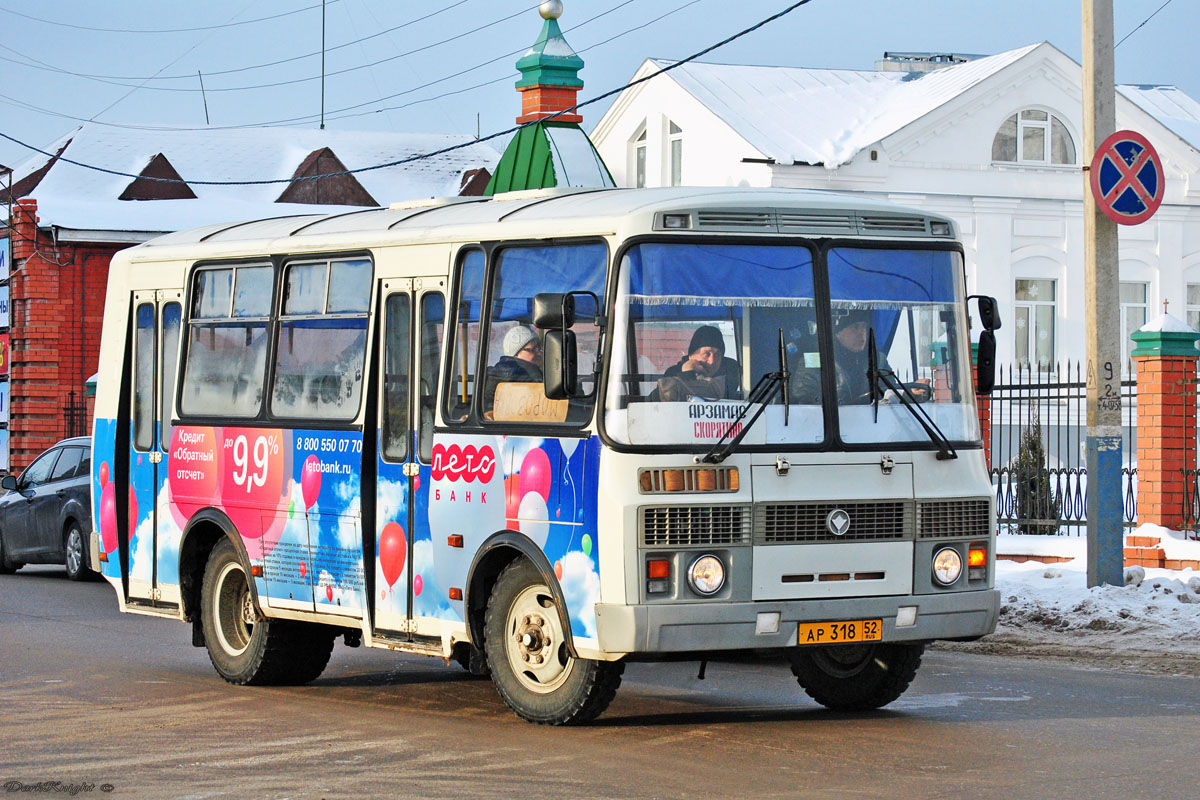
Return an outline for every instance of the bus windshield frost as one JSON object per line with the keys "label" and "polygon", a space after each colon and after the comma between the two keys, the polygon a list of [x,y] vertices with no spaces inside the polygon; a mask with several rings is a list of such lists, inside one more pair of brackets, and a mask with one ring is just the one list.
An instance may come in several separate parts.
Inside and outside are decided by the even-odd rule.
{"label": "bus windshield frost", "polygon": [[[94,421],[92,566],[111,582],[123,611],[185,620],[220,676],[233,684],[304,684],[322,674],[335,642],[435,655],[492,678],[505,702],[527,721],[552,724],[586,723],[608,707],[628,662],[757,653],[785,657],[803,690],[830,709],[877,709],[906,691],[929,640],[977,638],[994,630],[999,606],[994,584],[994,508],[975,404],[993,354],[994,300],[980,299],[981,333],[969,331],[962,254],[948,219],[867,200],[784,190],[680,189],[524,193],[182,231],[118,253],[110,267],[101,362]],[[972,340],[979,339],[979,375],[972,375]]]}

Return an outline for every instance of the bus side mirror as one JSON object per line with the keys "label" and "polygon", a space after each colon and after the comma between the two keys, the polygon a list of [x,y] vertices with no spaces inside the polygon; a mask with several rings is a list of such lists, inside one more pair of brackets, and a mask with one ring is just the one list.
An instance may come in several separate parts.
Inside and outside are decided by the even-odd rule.
{"label": "bus side mirror", "polygon": [[988,395],[992,392],[995,382],[995,362],[996,342],[994,333],[990,330],[980,332],[977,355],[976,374],[976,390],[978,395]]}
{"label": "bus side mirror", "polygon": [[544,330],[566,329],[572,327],[575,321],[575,299],[573,294],[555,293],[538,293],[533,300],[533,325],[538,328]]}
{"label": "bus side mirror", "polygon": [[576,336],[572,330],[548,330],[544,335],[543,358],[543,374],[544,392],[547,398],[554,400],[568,399],[577,395],[578,387],[578,374]]}
{"label": "bus side mirror", "polygon": [[993,297],[980,295],[971,296],[978,301],[979,314],[981,323],[986,331],[993,331],[998,330],[1003,326],[999,313],[997,300]]}

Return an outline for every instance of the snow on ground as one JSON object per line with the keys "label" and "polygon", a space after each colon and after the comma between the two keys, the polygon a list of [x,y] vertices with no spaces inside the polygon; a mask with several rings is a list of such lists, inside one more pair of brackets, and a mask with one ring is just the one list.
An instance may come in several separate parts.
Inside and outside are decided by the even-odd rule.
{"label": "snow on ground", "polygon": [[[1072,561],[1050,564],[1031,562],[997,561],[996,585],[1001,594],[1001,613],[996,633],[974,644],[943,646],[985,653],[1055,658],[1087,665],[1103,665],[1134,670],[1200,675],[1200,571],[1129,567],[1124,570],[1125,586],[1087,587],[1086,536],[998,536],[998,552],[1069,556]],[[1137,529],[1136,535],[1159,537],[1168,559],[1200,560],[1200,541],[1187,540],[1183,534],[1148,524]]]}

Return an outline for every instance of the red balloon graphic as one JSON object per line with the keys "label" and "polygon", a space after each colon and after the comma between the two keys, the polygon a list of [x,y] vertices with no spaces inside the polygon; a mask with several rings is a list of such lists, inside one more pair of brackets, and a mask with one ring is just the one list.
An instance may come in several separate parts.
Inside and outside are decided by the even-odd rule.
{"label": "red balloon graphic", "polygon": [[129,529],[131,536],[137,527],[138,521],[138,505],[136,491],[131,484],[129,490],[129,506],[128,511]]}
{"label": "red balloon graphic", "polygon": [[109,482],[103,487],[100,504],[100,526],[103,548],[106,553],[113,552],[117,546],[117,527],[116,494],[116,486],[114,482]]}
{"label": "red balloon graphic", "polygon": [[99,468],[99,478],[102,489],[107,485],[109,478],[109,466],[107,462],[102,462]]}
{"label": "red balloon graphic", "polygon": [[306,578],[307,568],[306,562],[302,561],[299,564],[299,571],[301,578]]}
{"label": "red balloon graphic", "polygon": [[328,602],[332,602],[333,598],[333,589],[332,585],[326,585],[326,596]]}
{"label": "red balloon graphic", "polygon": [[550,461],[545,451],[539,448],[535,448],[528,453],[523,460],[520,471],[520,493],[521,497],[530,492],[536,492],[541,495],[544,501],[549,502],[549,496],[552,479],[552,473]]}
{"label": "red balloon graphic", "polygon": [[520,474],[513,474],[504,479],[505,491],[505,511],[506,517],[514,526],[517,520],[521,496],[519,489]]}
{"label": "red balloon graphic", "polygon": [[556,561],[554,565],[554,570],[556,577],[560,580],[562,579],[563,571],[562,565],[561,561]]}
{"label": "red balloon graphic", "polygon": [[422,593],[423,587],[423,577],[419,574],[415,576],[413,585],[414,591],[414,596],[418,596]]}
{"label": "red balloon graphic", "polygon": [[383,529],[379,543],[379,559],[384,577],[389,587],[393,586],[402,573],[405,565],[407,545],[405,531],[397,522],[389,522]]}
{"label": "red balloon graphic", "polygon": [[316,502],[320,493],[321,481],[320,460],[314,453],[305,460],[302,471],[301,487],[306,509],[310,509]]}
{"label": "red balloon graphic", "polygon": [[419,474],[413,477],[413,483],[414,491],[420,490],[421,480]]}

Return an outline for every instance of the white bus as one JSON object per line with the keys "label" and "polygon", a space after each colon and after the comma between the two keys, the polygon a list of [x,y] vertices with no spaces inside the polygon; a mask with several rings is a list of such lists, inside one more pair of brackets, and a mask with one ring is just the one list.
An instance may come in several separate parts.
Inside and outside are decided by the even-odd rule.
{"label": "white bus", "polygon": [[[504,700],[527,721],[555,724],[587,722],[607,708],[627,661],[705,659],[747,651],[786,657],[805,692],[832,709],[869,709],[892,702],[909,686],[927,641],[980,637],[995,627],[994,510],[977,418],[962,250],[949,219],[860,198],[787,190],[674,188],[658,190],[537,191],[219,225],[171,234],[117,254],[110,267],[95,414],[91,563],[115,588],[122,611],[182,619],[224,680],[237,684],[304,683],[321,675],[335,641],[439,656],[491,677]],[[982,297],[979,382],[988,391],[994,343],[994,300]]]}

